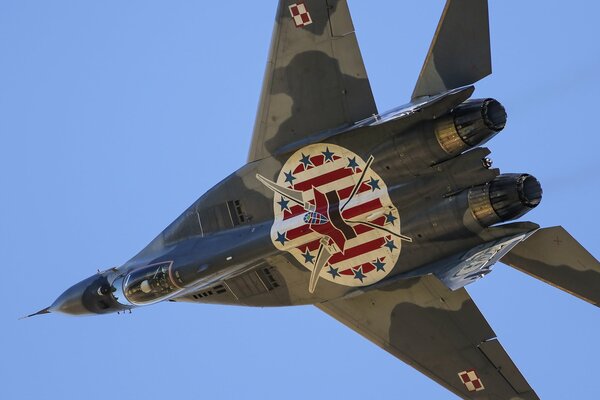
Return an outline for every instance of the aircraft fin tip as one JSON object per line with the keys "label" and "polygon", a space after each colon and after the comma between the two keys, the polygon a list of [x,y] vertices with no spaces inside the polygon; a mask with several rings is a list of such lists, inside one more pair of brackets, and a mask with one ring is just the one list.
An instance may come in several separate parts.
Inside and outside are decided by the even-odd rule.
{"label": "aircraft fin tip", "polygon": [[492,73],[489,23],[488,0],[448,0],[438,26],[412,96],[413,99],[428,96],[432,96],[452,89],[470,85],[476,82]]}

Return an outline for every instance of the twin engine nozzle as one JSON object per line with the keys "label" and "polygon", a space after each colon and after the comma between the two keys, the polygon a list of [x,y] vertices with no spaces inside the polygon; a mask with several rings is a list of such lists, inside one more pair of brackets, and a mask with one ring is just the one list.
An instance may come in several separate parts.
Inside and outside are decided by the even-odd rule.
{"label": "twin engine nozzle", "polygon": [[453,156],[457,155],[469,148],[477,146],[486,142],[494,136],[504,128],[507,120],[507,115],[505,109],[497,100],[489,99],[483,99],[469,100],[456,107],[450,114],[440,119],[437,123],[435,128],[435,132],[438,143],[447,154]]}
{"label": "twin engine nozzle", "polygon": [[489,226],[499,222],[503,222],[518,218],[522,216],[534,208],[541,202],[542,194],[542,189],[538,180],[534,177],[528,174],[502,174],[490,182],[484,185],[471,188],[468,192],[468,200],[469,208],[477,221],[484,226]]}
{"label": "twin engine nozzle", "polygon": [[[540,203],[542,196],[542,189],[538,179],[528,174],[502,174],[487,184],[471,188],[468,192],[468,202],[470,210],[479,223],[484,226],[489,226],[499,222],[504,222],[521,217]],[[483,99],[469,100],[456,107],[450,114],[440,119],[436,125],[435,134],[439,144],[446,153],[450,156],[458,155],[468,149],[482,144],[489,140],[504,128],[507,120],[507,115],[505,109],[498,101],[489,98]]]}

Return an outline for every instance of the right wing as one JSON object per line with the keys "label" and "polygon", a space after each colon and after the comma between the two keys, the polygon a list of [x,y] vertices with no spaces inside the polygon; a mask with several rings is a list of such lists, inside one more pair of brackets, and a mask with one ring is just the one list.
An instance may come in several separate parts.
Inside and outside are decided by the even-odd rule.
{"label": "right wing", "polygon": [[504,263],[597,306],[600,306],[600,263],[561,226],[540,229],[524,241],[520,243],[500,260]]}
{"label": "right wing", "polygon": [[448,0],[412,96],[413,99],[425,96],[432,96],[456,88],[472,84],[492,73],[489,26],[488,4],[487,0]]}
{"label": "right wing", "polygon": [[459,396],[464,399],[515,400],[521,399],[526,400],[539,399],[498,341],[495,334],[466,291],[462,289],[451,291],[432,275],[397,282],[385,287],[366,292],[355,297],[320,303],[317,307]]}

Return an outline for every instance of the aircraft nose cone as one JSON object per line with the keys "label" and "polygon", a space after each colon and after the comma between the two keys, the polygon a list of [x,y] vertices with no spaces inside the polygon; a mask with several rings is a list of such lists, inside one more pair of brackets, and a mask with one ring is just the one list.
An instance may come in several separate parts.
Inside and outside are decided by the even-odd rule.
{"label": "aircraft nose cone", "polygon": [[54,312],[59,312],[71,315],[76,315],[93,314],[84,306],[83,299],[84,293],[90,284],[85,280],[72,286],[60,295],[49,308],[49,311]]}

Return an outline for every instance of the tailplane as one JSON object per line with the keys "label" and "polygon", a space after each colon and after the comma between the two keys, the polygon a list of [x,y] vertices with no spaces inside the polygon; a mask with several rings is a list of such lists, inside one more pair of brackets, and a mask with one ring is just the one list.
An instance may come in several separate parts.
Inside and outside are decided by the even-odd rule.
{"label": "tailplane", "polygon": [[501,259],[502,262],[560,289],[600,307],[600,263],[561,226],[541,229],[516,246]]}

